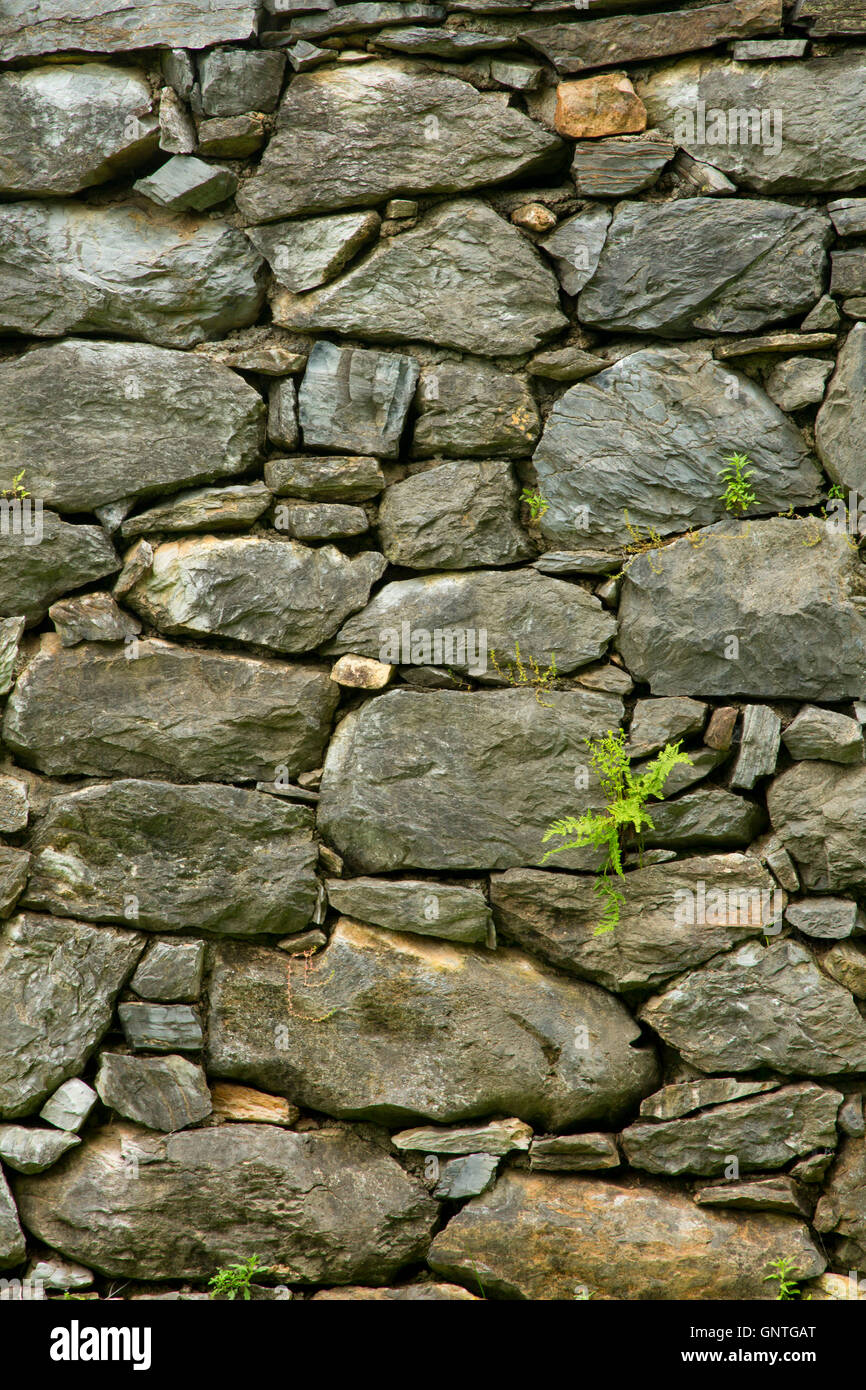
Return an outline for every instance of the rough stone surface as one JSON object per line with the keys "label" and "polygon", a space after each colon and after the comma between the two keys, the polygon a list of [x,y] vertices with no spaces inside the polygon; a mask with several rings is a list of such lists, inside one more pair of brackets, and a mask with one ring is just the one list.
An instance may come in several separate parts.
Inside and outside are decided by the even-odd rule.
{"label": "rough stone surface", "polygon": [[211,1099],[203,1070],[182,1056],[169,1056],[162,1058],[141,1058],[106,1052],[101,1055],[95,1086],[103,1104],[124,1118],[158,1131],[177,1131],[204,1119],[211,1111]]}
{"label": "rough stone surface", "polygon": [[136,618],[120,609],[111,595],[107,593],[96,593],[54,602],[49,609],[48,614],[64,646],[73,646],[83,641],[124,641],[137,635],[141,630],[141,625]]}
{"label": "rough stone surface", "polygon": [[833,711],[806,705],[785,730],[782,739],[791,756],[796,760],[817,759],[846,764],[862,762],[864,757],[862,727],[857,720]]}
{"label": "rough stone surface", "polygon": [[272,458],[265,465],[265,482],[278,495],[314,499],[348,501],[359,501],[373,498],[385,488],[385,477],[376,458],[360,456],[298,456],[289,458]]}
{"label": "rough stone surface", "polygon": [[642,1101],[640,1107],[640,1117],[656,1120],[672,1120],[712,1106],[717,1106],[776,1089],[780,1082],[765,1082],[743,1081],[730,1078],[713,1078],[694,1081],[686,1081],[668,1085]]}
{"label": "rough stone surface", "polygon": [[628,744],[632,756],[644,756],[655,753],[668,743],[701,733],[707,716],[707,707],[705,703],[684,697],[671,697],[656,699],[639,699],[635,706],[630,726]]}
{"label": "rough stone surface", "polygon": [[26,1256],[25,1238],[20,1226],[16,1207],[5,1178],[0,1171],[0,1268],[7,1268],[21,1264]]}
{"label": "rough stone surface", "polygon": [[157,205],[176,211],[202,211],[225,201],[233,195],[237,187],[237,177],[224,166],[213,165],[187,154],[176,154],[152,174],[137,181],[133,186],[133,190]]}
{"label": "rough stone surface", "polygon": [[232,529],[245,529],[260,517],[274,498],[262,482],[197,489],[181,494],[131,517],[122,523],[121,532],[125,538],[133,538],[155,532],[178,532]]}
{"label": "rough stone surface", "polygon": [[540,433],[538,409],[524,380],[518,376],[502,372],[483,362],[446,362],[422,368],[416,400],[417,414],[411,451],[415,457],[460,458],[485,457],[521,457],[530,453]]}
{"label": "rough stone surface", "polygon": [[0,777],[0,834],[12,834],[26,827],[29,817],[29,801],[26,784],[17,778],[7,777]]}
{"label": "rough stone surface", "polygon": [[419,368],[417,361],[411,357],[337,346],[319,341],[312,350],[298,395],[299,421],[305,445],[310,450],[322,449],[395,459],[399,451],[400,438],[417,383]]}
{"label": "rough stone surface", "polygon": [[69,1132],[77,1132],[86,1121],[98,1098],[94,1090],[80,1079],[76,1078],[63,1083],[46,1102],[39,1112],[39,1117],[49,1124]]}
{"label": "rough stone surface", "polygon": [[20,898],[26,884],[31,860],[28,852],[0,844],[0,919],[9,916]]}
{"label": "rough stone surface", "polygon": [[279,99],[286,62],[285,54],[275,52],[253,52],[236,49],[215,48],[208,51],[199,61],[199,72],[202,108],[208,116],[235,116],[249,111],[270,112],[274,110]]}
{"label": "rough stone surface", "polygon": [[199,1051],[203,1044],[203,1032],[200,1018],[191,1006],[184,1004],[156,1004],[136,1002],[126,1002],[118,1005],[118,1016],[127,1044],[131,1049],[167,1053],[178,1051]]}
{"label": "rough stone surface", "polygon": [[611,212],[607,208],[590,206],[585,210],[563,221],[552,234],[540,242],[541,247],[554,262],[559,280],[568,295],[577,295],[595,274],[604,245],[611,219]]}
{"label": "rough stone surface", "polygon": [[650,132],[645,136],[636,135],[580,142],[576,144],[571,170],[577,190],[583,197],[621,197],[641,191],[653,185],[677,151],[673,142],[659,136],[657,132]]}
{"label": "rough stone surface", "polygon": [[752,789],[760,778],[775,773],[780,741],[781,719],[769,706],[757,705],[747,705],[744,711],[739,753],[731,777],[730,786],[738,788]]}
{"label": "rough stone surface", "polygon": [[100,526],[71,526],[53,512],[28,510],[25,498],[22,519],[28,530],[23,531],[16,526],[14,516],[10,511],[11,527],[0,530],[0,616],[23,614],[30,624],[40,622],[55,599],[68,592],[117,571],[121,565],[113,547]]}
{"label": "rough stone surface", "polygon": [[454,1128],[417,1127],[391,1135],[391,1143],[400,1151],[418,1151],[426,1153],[457,1154],[487,1153],[501,1157],[514,1151],[529,1150],[532,1139],[532,1128],[518,1119],[493,1120],[487,1124]]}
{"label": "rough stone surface", "polygon": [[39,1173],[52,1166],[65,1153],[76,1146],[80,1141],[75,1135],[54,1129],[43,1129],[32,1127],[3,1124],[0,1128],[0,1157],[9,1169],[26,1174]]}
{"label": "rough stone surface", "polygon": [[827,380],[833,370],[833,362],[825,359],[804,357],[781,360],[766,377],[766,389],[768,394],[781,409],[787,411],[795,411],[823,401]]}
{"label": "rough stone surface", "polygon": [[365,247],[377,236],[381,219],[375,211],[361,211],[303,220],[293,220],[247,228],[247,236],[270,265],[278,284],[295,293],[300,293],[317,287],[335,276]]}
{"label": "rough stone surface", "polygon": [[866,883],[864,856],[866,849],[866,766],[845,767],[829,762],[807,761],[798,763],[776,778],[768,790],[768,807],[774,830],[796,862],[806,888],[821,892],[863,888]]}
{"label": "rough stone surface", "polygon": [[555,128],[562,135],[577,139],[643,132],[647,122],[645,106],[636,94],[627,73],[615,72],[573,82],[560,83],[556,89]]}
{"label": "rough stone surface", "polygon": [[143,6],[135,5],[119,11],[112,0],[91,0],[83,16],[79,0],[41,0],[37,8],[25,8],[18,3],[6,8],[0,19],[0,38],[6,59],[33,56],[58,51],[82,49],[87,52],[109,52],[152,47],[203,48],[218,42],[244,41],[255,32],[258,5],[248,0],[187,0],[181,9],[171,0],[162,0]]}
{"label": "rough stone surface", "polygon": [[825,939],[840,939],[850,936],[855,929],[866,926],[866,916],[859,912],[857,905],[853,900],[826,896],[817,898],[803,899],[788,905],[785,916],[789,924],[807,936]]}
{"label": "rough stone surface", "polygon": [[599,1133],[535,1138],[530,1146],[530,1166],[533,1171],[594,1171],[620,1167],[621,1159],[616,1140],[613,1135]]}
{"label": "rough stone surface", "polygon": [[442,1165],[438,1181],[432,1194],[441,1200],[462,1200],[479,1195],[490,1187],[495,1177],[498,1165],[496,1157],[485,1154],[474,1154],[452,1159]]}
{"label": "rough stone surface", "polygon": [[833,945],[822,956],[820,962],[822,968],[830,977],[846,987],[857,999],[866,1000],[866,950],[851,941],[841,941]]}
{"label": "rough stone surface", "polygon": [[204,961],[205,947],[203,942],[195,940],[170,941],[156,940],[149,945],[131,980],[131,988],[141,997],[150,1001],[169,1002],[195,1000],[200,996]]}
{"label": "rough stone surface", "polygon": [[757,1211],[777,1211],[810,1219],[812,1203],[804,1197],[802,1188],[792,1179],[785,1177],[772,1177],[743,1182],[724,1183],[699,1189],[695,1194],[695,1202],[701,1206],[715,1206]]}
{"label": "rough stone surface", "polygon": [[866,1190],[866,1142],[861,1138],[846,1138],[842,1144],[838,1161],[832,1172],[826,1191],[820,1200],[815,1215],[815,1229],[825,1233],[833,1232],[854,1241],[862,1247],[866,1245],[866,1202],[863,1197]]}
{"label": "rough stone surface", "polygon": [[766,817],[762,806],[717,787],[701,788],[672,800],[651,805],[652,828],[646,829],[644,845],[681,849],[702,845],[720,848],[748,847],[765,825]]}
{"label": "rough stone surface", "polygon": [[383,552],[392,564],[423,570],[459,569],[510,564],[534,556],[534,547],[520,524],[518,513],[519,487],[507,463],[496,460],[446,462],[388,487],[379,510],[379,534]]}
{"label": "rough stone surface", "polygon": [[866,388],[866,323],[857,323],[853,327],[838,357],[836,368],[815,424],[816,447],[824,467],[833,481],[862,493],[866,492],[866,469],[863,452],[866,442],[860,407]]}
{"label": "rough stone surface", "polygon": [[468,944],[496,944],[491,912],[481,891],[452,884],[443,884],[429,880],[381,880],[373,878],[332,879],[326,884],[329,904],[340,913],[364,923],[397,931],[432,936]]}

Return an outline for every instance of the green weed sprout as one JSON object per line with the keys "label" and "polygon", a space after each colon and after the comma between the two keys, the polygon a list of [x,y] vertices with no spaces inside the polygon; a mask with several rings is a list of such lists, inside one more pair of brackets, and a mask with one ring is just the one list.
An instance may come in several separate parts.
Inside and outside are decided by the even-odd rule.
{"label": "green weed sprout", "polygon": [[752,462],[748,455],[735,453],[725,460],[728,467],[721,472],[720,479],[725,485],[725,492],[719,496],[729,513],[743,515],[750,505],[757,501],[757,497],[749,481],[755,470],[749,466]]}

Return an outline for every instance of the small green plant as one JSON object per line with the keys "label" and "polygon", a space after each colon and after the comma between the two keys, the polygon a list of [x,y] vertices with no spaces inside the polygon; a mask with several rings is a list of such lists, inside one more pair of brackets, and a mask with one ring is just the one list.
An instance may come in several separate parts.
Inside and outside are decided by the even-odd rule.
{"label": "small green plant", "polygon": [[551,653],[551,664],[544,671],[533,657],[528,657],[528,670],[521,657],[519,643],[515,641],[515,663],[508,662],[504,670],[500,665],[495,652],[491,648],[490,657],[493,666],[500,678],[516,688],[530,687],[534,689],[537,702],[547,708],[553,707],[541,698],[543,694],[549,693],[557,674],[555,654]]}
{"label": "small green plant", "polygon": [[11,489],[5,489],[0,494],[4,498],[11,499],[23,499],[30,496],[30,492],[23,487],[23,481],[25,473],[24,468],[14,477]]}
{"label": "small green plant", "polygon": [[796,1280],[801,1277],[797,1271],[793,1261],[787,1257],[780,1257],[768,1263],[771,1273],[764,1277],[764,1282],[774,1282],[778,1285],[777,1301],[807,1301],[811,1300],[811,1294],[805,1293],[801,1290]]}
{"label": "small green plant", "polygon": [[531,520],[535,521],[542,517],[548,509],[549,503],[540,493],[532,491],[530,488],[524,487],[521,492],[520,499],[529,508]]}
{"label": "small green plant", "polygon": [[845,493],[843,488],[837,483],[833,483],[828,492],[828,498],[845,500]]}
{"label": "small green plant", "polygon": [[630,830],[640,837],[644,828],[655,828],[645,807],[650,798],[662,799],[666,780],[675,766],[681,764],[692,765],[691,757],[680,751],[681,743],[668,744],[647,764],[642,774],[634,775],[630,767],[630,757],[625,746],[625,731],[608,731],[602,738],[586,740],[592,765],[605,795],[605,810],[602,815],[591,811],[577,817],[568,816],[555,821],[545,831],[543,842],[556,838],[566,841],[545,853],[542,863],[553,855],[574,848],[592,847],[606,850],[605,860],[593,889],[604,901],[603,915],[593,934],[600,935],[615,930],[625,896],[615,888],[610,875],[625,879],[622,864],[622,845],[625,834]]}
{"label": "small green plant", "polygon": [[225,1298],[231,1302],[240,1297],[247,1301],[251,1299],[250,1286],[254,1275],[269,1272],[260,1263],[257,1255],[253,1255],[248,1260],[221,1268],[209,1282],[209,1287],[212,1291],[210,1295],[212,1299]]}
{"label": "small green plant", "polygon": [[748,455],[735,453],[725,460],[728,467],[721,472],[720,479],[725,485],[725,492],[719,496],[728,511],[735,515],[744,515],[749,506],[757,502],[757,497],[749,482],[755,470],[749,466],[752,462]]}

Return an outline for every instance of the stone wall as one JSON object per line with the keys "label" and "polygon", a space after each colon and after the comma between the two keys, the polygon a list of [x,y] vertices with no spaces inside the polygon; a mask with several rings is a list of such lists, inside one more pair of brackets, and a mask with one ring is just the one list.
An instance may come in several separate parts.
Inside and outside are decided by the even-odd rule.
{"label": "stone wall", "polygon": [[[42,1291],[202,1298],[219,1268],[258,1257],[257,1297],[405,1299],[767,1299],[770,1262],[784,1259],[816,1298],[853,1297],[866,1267],[866,764],[866,574],[859,553],[866,447],[866,12],[839,0],[666,0],[373,0],[146,0],[118,9],[105,0],[13,2],[0,16],[0,917],[0,1269]],[[586,741],[623,728],[635,769],[679,739],[692,761],[673,770],[640,848],[627,841],[620,923],[598,936],[597,854],[583,847],[545,861],[548,823],[604,804]],[[748,455],[750,505],[726,509],[723,473],[732,454]]]}

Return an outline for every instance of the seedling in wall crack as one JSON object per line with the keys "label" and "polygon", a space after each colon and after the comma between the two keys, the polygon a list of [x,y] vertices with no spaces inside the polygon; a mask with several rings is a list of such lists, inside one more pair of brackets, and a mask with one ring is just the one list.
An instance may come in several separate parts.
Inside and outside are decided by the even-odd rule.
{"label": "seedling in wall crack", "polygon": [[248,1260],[223,1267],[209,1280],[209,1287],[212,1291],[210,1295],[212,1299],[225,1298],[231,1302],[240,1297],[248,1302],[251,1297],[250,1286],[254,1275],[268,1273],[267,1268],[261,1265],[257,1256],[253,1255]]}
{"label": "seedling in wall crack", "polygon": [[771,1273],[764,1277],[764,1282],[777,1282],[778,1290],[776,1297],[776,1301],[807,1301],[811,1300],[811,1294],[803,1292],[795,1280],[803,1276],[798,1274],[794,1263],[789,1257],[780,1257],[768,1263]]}
{"label": "seedling in wall crack", "polygon": [[25,472],[23,469],[14,477],[11,489],[7,489],[0,491],[0,497],[8,499],[24,499],[30,496],[29,491],[24,488],[23,483]]}
{"label": "seedling in wall crack", "polygon": [[539,493],[525,487],[521,490],[520,499],[529,508],[531,520],[534,522],[544,515],[549,507],[548,501]]}
{"label": "seedling in wall crack", "polygon": [[499,677],[516,688],[528,687],[534,689],[536,701],[547,709],[553,707],[540,697],[544,694],[549,693],[557,674],[555,654],[551,654],[551,663],[544,671],[534,657],[528,657],[528,669],[521,657],[519,643],[515,642],[515,663],[508,662],[504,669],[500,666],[495,651],[491,648],[490,655],[491,662]]}
{"label": "seedling in wall crack", "polygon": [[725,492],[719,496],[724,503],[726,510],[734,515],[743,516],[747,509],[757,501],[757,497],[749,481],[755,470],[749,466],[752,462],[748,455],[735,453],[725,460],[728,466],[720,475],[720,479],[725,485]]}

